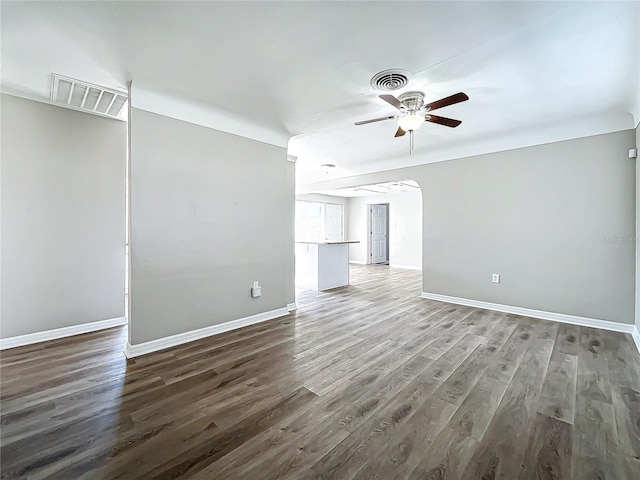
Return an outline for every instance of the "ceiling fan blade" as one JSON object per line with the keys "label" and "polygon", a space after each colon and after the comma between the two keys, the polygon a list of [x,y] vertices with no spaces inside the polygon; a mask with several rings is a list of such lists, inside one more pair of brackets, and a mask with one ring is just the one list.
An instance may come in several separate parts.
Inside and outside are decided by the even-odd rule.
{"label": "ceiling fan blade", "polygon": [[379,95],[379,97],[398,109],[400,110],[403,108],[403,104],[395,97],[393,95],[387,94],[383,94],[385,95]]}
{"label": "ceiling fan blade", "polygon": [[398,127],[398,131],[397,129],[395,136],[396,137],[404,136],[406,132],[400,127]]}
{"label": "ceiling fan blade", "polygon": [[396,118],[395,114],[394,116],[390,116],[373,119],[364,121],[355,122],[355,125],[362,125],[375,122],[387,120]]}
{"label": "ceiling fan blade", "polygon": [[463,123],[459,120],[452,119],[429,114],[425,115],[425,121],[439,124],[454,128]]}
{"label": "ceiling fan blade", "polygon": [[451,105],[465,101],[470,98],[463,92],[458,93],[450,96],[433,102],[426,105],[427,111],[431,111]]}

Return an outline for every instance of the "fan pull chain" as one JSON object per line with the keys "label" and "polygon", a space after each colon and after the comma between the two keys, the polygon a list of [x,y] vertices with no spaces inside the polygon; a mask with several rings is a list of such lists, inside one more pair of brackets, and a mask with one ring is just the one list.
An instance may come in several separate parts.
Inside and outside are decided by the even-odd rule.
{"label": "fan pull chain", "polygon": [[412,153],[414,146],[414,136],[413,138],[414,131],[412,130],[409,131],[410,137],[410,155],[412,155]]}

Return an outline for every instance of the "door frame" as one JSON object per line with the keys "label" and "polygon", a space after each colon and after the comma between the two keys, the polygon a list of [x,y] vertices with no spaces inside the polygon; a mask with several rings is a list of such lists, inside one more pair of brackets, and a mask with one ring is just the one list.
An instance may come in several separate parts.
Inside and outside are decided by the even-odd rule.
{"label": "door frame", "polygon": [[367,247],[366,264],[372,264],[372,228],[371,230],[372,222],[372,205],[382,205],[386,206],[386,263],[381,264],[390,264],[389,242],[390,230],[389,232],[390,220],[390,203],[373,203],[371,204],[367,204]]}
{"label": "door frame", "polygon": [[326,232],[327,218],[327,205],[339,206],[341,211],[340,218],[341,216],[340,231],[340,241],[345,241],[345,205],[341,203],[324,202],[323,213],[323,222],[324,226],[323,233],[326,242],[328,240]]}

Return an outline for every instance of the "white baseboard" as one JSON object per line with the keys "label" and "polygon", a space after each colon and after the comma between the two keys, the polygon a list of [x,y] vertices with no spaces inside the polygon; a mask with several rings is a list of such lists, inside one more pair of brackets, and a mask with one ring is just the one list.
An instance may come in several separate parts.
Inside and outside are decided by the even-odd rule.
{"label": "white baseboard", "polygon": [[640,354],[640,331],[637,326],[633,328],[632,336],[633,338],[637,349]]}
{"label": "white baseboard", "polygon": [[34,333],[0,339],[0,350],[18,347],[46,341],[48,341],[93,332],[118,326],[127,325],[127,317],[118,317],[111,319],[103,320],[76,325]]}
{"label": "white baseboard", "polygon": [[420,267],[405,265],[393,264],[389,264],[389,268],[390,267],[409,270],[422,271],[422,268]]}
{"label": "white baseboard", "polygon": [[421,297],[423,298],[456,304],[492,310],[520,315],[582,326],[626,333],[631,334],[634,330],[634,325],[597,319],[531,309],[468,299],[426,292],[422,292]]}
{"label": "white baseboard", "polygon": [[349,263],[352,264],[362,265],[366,265],[366,262],[362,261],[349,260]]}
{"label": "white baseboard", "polygon": [[297,305],[294,301],[294,303],[291,303],[287,304],[287,309],[289,312],[297,310]]}
{"label": "white baseboard", "polygon": [[132,358],[186,343],[247,326],[278,318],[289,314],[288,306],[277,309],[215,325],[170,336],[151,341],[133,345],[127,343],[124,352],[127,358]]}

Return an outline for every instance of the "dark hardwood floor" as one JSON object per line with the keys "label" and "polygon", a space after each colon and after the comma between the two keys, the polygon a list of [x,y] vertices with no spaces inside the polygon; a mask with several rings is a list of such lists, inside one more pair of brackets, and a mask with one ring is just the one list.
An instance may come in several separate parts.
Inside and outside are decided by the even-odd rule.
{"label": "dark hardwood floor", "polygon": [[379,479],[640,479],[640,356],[628,335],[420,299],[420,273],[379,266],[352,266],[352,286],[324,293],[299,292],[297,314],[127,361],[122,354],[127,331],[120,328],[1,352],[1,478],[58,479]]}

